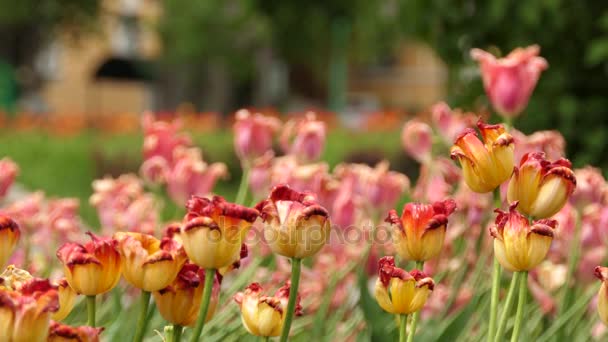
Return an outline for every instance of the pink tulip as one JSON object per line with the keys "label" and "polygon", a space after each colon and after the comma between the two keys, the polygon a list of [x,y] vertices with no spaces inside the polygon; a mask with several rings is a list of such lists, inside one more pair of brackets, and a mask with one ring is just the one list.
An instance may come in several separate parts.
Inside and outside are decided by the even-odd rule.
{"label": "pink tulip", "polygon": [[513,128],[511,132],[515,142],[515,161],[519,161],[526,154],[532,152],[544,152],[548,159],[554,160],[565,157],[565,145],[566,143],[564,137],[557,131],[538,131],[528,136]]}
{"label": "pink tulip", "polygon": [[255,159],[262,156],[267,152],[272,150],[273,138],[274,134],[280,127],[280,121],[276,118],[265,116],[261,114],[252,114],[246,110],[241,110],[236,113],[236,121],[233,127],[234,133],[234,146],[237,155],[242,162],[248,165]]}
{"label": "pink tulip", "polygon": [[402,145],[406,152],[413,158],[422,164],[426,164],[430,162],[432,157],[433,137],[433,133],[431,127],[426,123],[416,120],[410,120],[403,127],[401,135]]}
{"label": "pink tulip", "polygon": [[286,123],[282,131],[281,138],[281,144],[282,148],[286,153],[294,155],[299,161],[308,162],[314,161],[318,159],[322,153],[324,148],[326,137],[326,127],[325,123],[316,119],[315,113],[309,112],[304,118],[298,119],[293,119]]}
{"label": "pink tulip", "polygon": [[577,181],[577,188],[571,198],[571,202],[581,209],[590,204],[595,203],[603,203],[608,197],[608,185],[600,169],[589,166],[579,169],[574,170]]}
{"label": "pink tulip", "polygon": [[258,158],[254,161],[250,171],[249,180],[249,185],[255,199],[260,200],[266,196],[272,187],[271,184],[271,178],[274,161],[274,153],[269,150],[266,154]]}
{"label": "pink tulip", "polygon": [[540,76],[540,73],[548,67],[547,61],[543,58],[538,56],[541,48],[537,45],[533,45],[526,48],[517,48],[504,58],[497,58],[488,52],[478,49],[471,49],[471,57],[480,63],[482,77],[486,93],[495,109],[502,116],[511,118],[517,116],[524,110]]}
{"label": "pink tulip", "polygon": [[144,161],[156,156],[160,156],[170,164],[172,163],[173,153],[174,149],[179,146],[187,146],[191,144],[190,137],[186,134],[180,134],[179,131],[181,128],[181,121],[177,120],[170,123],[156,120],[152,113],[145,113],[142,119],[142,125],[144,133],[144,140],[143,151]]}
{"label": "pink tulip", "polygon": [[8,158],[0,159],[0,200],[7,194],[10,187],[15,180],[19,172],[19,168],[18,165]]}
{"label": "pink tulip", "polygon": [[439,134],[446,144],[452,145],[459,134],[465,129],[474,126],[478,119],[473,113],[463,113],[459,110],[453,110],[444,102],[439,102],[431,107],[431,113],[434,127],[438,130]]}

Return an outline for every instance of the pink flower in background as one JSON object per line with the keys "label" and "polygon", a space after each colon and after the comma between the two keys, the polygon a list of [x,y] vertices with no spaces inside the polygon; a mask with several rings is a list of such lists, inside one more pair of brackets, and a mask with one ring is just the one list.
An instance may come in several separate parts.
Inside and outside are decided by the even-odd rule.
{"label": "pink flower in background", "polygon": [[9,189],[14,182],[19,172],[19,168],[18,165],[8,158],[0,159],[0,201],[7,194]]}
{"label": "pink flower in background", "polygon": [[351,177],[348,177],[343,180],[337,190],[337,194],[329,207],[331,210],[332,223],[342,228],[350,227],[357,223],[357,209],[359,206],[356,198],[354,194],[354,184],[355,180]]}
{"label": "pink flower in background", "polygon": [[108,177],[94,181],[92,185],[94,192],[89,201],[92,206],[96,208],[100,221],[104,235],[110,235],[119,230],[140,232],[143,233],[154,234],[159,221],[158,215],[159,211],[159,207],[152,194],[144,192],[142,181],[137,176],[130,174],[126,174],[115,179]]}
{"label": "pink flower in background", "polygon": [[451,146],[459,134],[465,129],[474,126],[477,121],[477,117],[472,113],[463,113],[459,110],[453,110],[444,102],[439,102],[431,107],[431,114],[434,126],[445,143]]}
{"label": "pink flower in background", "polygon": [[317,160],[322,153],[325,145],[326,137],[326,124],[322,121],[316,119],[316,114],[309,112],[304,118],[298,119],[293,119],[287,122],[283,128],[280,139],[282,149],[287,153],[293,155],[299,160],[305,162],[309,162]]}
{"label": "pink flower in background", "polygon": [[155,120],[153,113],[145,113],[142,119],[142,125],[144,133],[143,156],[144,161],[156,156],[161,157],[171,164],[173,160],[173,150],[179,146],[188,146],[192,143],[190,137],[186,134],[179,133],[181,127],[181,123],[178,119],[170,123]]}
{"label": "pink flower in background", "polygon": [[413,192],[412,197],[416,200],[422,202],[436,202],[444,199],[450,195],[455,184],[459,182],[461,178],[461,171],[450,159],[439,157],[432,160],[430,164],[426,165],[421,165],[420,170],[420,174]]}
{"label": "pink flower in background", "polygon": [[177,148],[174,152],[175,165],[167,177],[167,191],[172,200],[179,205],[185,205],[191,195],[204,196],[210,195],[214,186],[218,179],[227,177],[227,168],[225,164],[221,163],[214,163],[210,165],[203,161],[200,149],[196,148]]}
{"label": "pink flower in background", "polygon": [[432,161],[433,133],[431,127],[426,123],[416,120],[410,120],[403,127],[401,135],[402,146],[408,154],[410,156],[422,164],[426,164]]}
{"label": "pink flower in background", "polygon": [[273,117],[265,116],[261,114],[252,114],[246,110],[241,110],[236,113],[236,121],[233,128],[234,134],[234,143],[235,151],[240,160],[248,165],[252,163],[254,159],[263,156],[267,151],[272,150],[273,140],[274,135],[280,127],[280,121]]}
{"label": "pink flower in background", "polygon": [[513,128],[511,132],[515,142],[515,161],[519,162],[524,155],[531,152],[544,152],[548,159],[555,160],[565,156],[565,138],[557,131],[538,131],[528,136]]}
{"label": "pink flower in background", "polygon": [[140,174],[142,178],[146,183],[151,184],[162,184],[166,183],[168,177],[171,170],[170,168],[171,166],[166,159],[160,156],[153,156],[143,162],[140,168]]}
{"label": "pink flower in background", "polygon": [[255,199],[260,200],[266,197],[271,189],[271,177],[274,160],[274,153],[271,151],[268,152],[254,161],[251,168],[249,178],[249,185]]}
{"label": "pink flower in background", "polygon": [[590,204],[595,203],[603,203],[606,201],[608,192],[608,186],[601,170],[591,166],[587,166],[583,168],[574,170],[575,176],[577,180],[577,188],[571,197],[571,202],[581,209]]}
{"label": "pink flower in background", "polygon": [[540,73],[548,67],[547,61],[543,58],[539,57],[540,47],[537,45],[533,45],[526,48],[517,48],[510,53],[504,58],[497,58],[488,52],[478,49],[471,49],[471,57],[480,64],[482,78],[486,93],[495,110],[501,115],[505,117],[513,117],[517,116],[524,110],[540,76]]}

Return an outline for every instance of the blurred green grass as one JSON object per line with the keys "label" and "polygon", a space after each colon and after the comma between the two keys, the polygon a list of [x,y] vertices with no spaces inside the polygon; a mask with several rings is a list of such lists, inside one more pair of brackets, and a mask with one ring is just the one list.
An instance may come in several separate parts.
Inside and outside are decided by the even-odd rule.
{"label": "blurred green grass", "polygon": [[[0,158],[8,156],[20,165],[20,173],[17,181],[29,190],[42,190],[50,197],[75,197],[81,200],[81,214],[86,222],[94,226],[98,223],[95,210],[88,205],[88,199],[92,192],[91,182],[106,175],[117,176],[124,173],[137,173],[141,160],[141,147],[143,139],[142,134],[109,134],[87,131],[71,136],[56,136],[42,130],[24,131],[10,131],[5,129],[0,131]],[[372,162],[382,159],[387,159],[391,162],[392,168],[413,175],[417,166],[402,153],[398,129],[387,132],[354,132],[346,130],[335,130],[330,132],[322,159],[328,162],[332,168],[343,160]],[[211,132],[191,132],[195,144],[203,149],[203,158],[208,162],[223,162],[227,164],[231,178],[219,181],[215,189],[216,193],[233,200],[241,174],[239,163],[232,146],[232,133],[228,129]],[[164,211],[166,217],[175,212],[175,207],[167,204]]]}

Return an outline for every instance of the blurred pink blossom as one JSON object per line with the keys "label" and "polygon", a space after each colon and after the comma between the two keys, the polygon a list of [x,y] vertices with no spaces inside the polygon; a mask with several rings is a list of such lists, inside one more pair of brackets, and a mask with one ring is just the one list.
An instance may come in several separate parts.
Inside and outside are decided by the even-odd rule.
{"label": "blurred pink blossom", "polygon": [[179,133],[182,125],[180,120],[176,120],[170,123],[155,120],[153,113],[145,113],[142,119],[142,125],[144,133],[143,156],[145,161],[157,156],[161,157],[166,160],[169,165],[173,160],[173,150],[179,146],[190,146],[191,140],[187,134]]}
{"label": "blurred pink blossom", "polygon": [[544,152],[548,160],[556,160],[565,156],[565,149],[566,143],[564,137],[557,131],[538,131],[528,136],[513,128],[511,132],[515,142],[515,158],[516,164],[520,161],[523,156],[530,152]]}
{"label": "blurred pink blossom", "polygon": [[434,127],[436,128],[440,136],[447,145],[451,146],[459,134],[465,129],[474,125],[477,121],[477,117],[472,113],[463,113],[459,110],[453,110],[444,102],[439,102],[431,107],[431,113]]}
{"label": "blurred pink blossom", "polygon": [[526,107],[542,71],[549,67],[547,62],[544,58],[539,57],[540,49],[539,45],[533,45],[525,48],[518,48],[509,53],[505,58],[497,58],[488,52],[478,49],[471,49],[471,57],[480,64],[481,73],[485,90],[487,95],[495,110],[503,117],[514,117],[519,115]]}
{"label": "blurred pink blossom", "polygon": [[18,165],[8,158],[2,158],[0,161],[0,201],[7,194],[9,189],[15,180],[19,173],[19,169]]}
{"label": "blurred pink blossom", "polygon": [[461,177],[461,170],[449,159],[441,157],[437,157],[431,161],[428,165],[421,165],[420,170],[420,174],[412,195],[415,200],[422,202],[435,202],[443,200],[450,195],[454,187],[459,181]]}
{"label": "blurred pink blossom", "polygon": [[427,124],[415,119],[407,122],[403,127],[401,135],[402,146],[408,154],[410,156],[422,164],[426,164],[430,162],[432,157],[433,137],[433,133],[431,127]]}
{"label": "blurred pink blossom", "polygon": [[251,167],[249,178],[249,185],[254,198],[254,199],[259,200],[265,198],[271,189],[271,178],[274,159],[274,152],[269,151],[259,158],[255,159]]}
{"label": "blurred pink blossom", "polygon": [[279,129],[281,124],[279,120],[273,117],[265,116],[261,114],[252,114],[248,111],[244,109],[236,112],[236,121],[233,126],[234,136],[234,143],[235,151],[240,160],[247,165],[251,164],[255,159],[264,155],[267,151],[272,150],[273,140],[273,136]]}
{"label": "blurred pink blossom", "polygon": [[293,155],[300,161],[305,162],[309,162],[318,160],[322,153],[325,145],[326,137],[326,126],[324,122],[316,119],[316,113],[309,112],[302,118],[289,120],[283,128],[280,138],[281,146],[285,153]]}
{"label": "blurred pink blossom", "polygon": [[601,170],[591,166],[587,166],[583,168],[574,170],[577,183],[577,187],[571,198],[571,202],[581,209],[590,204],[595,203],[603,203],[606,201],[608,192],[608,186]]}

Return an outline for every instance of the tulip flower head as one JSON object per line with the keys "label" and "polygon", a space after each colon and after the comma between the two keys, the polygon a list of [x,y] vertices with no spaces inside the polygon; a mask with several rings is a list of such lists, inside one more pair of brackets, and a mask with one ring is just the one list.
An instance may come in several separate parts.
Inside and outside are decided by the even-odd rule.
{"label": "tulip flower head", "polygon": [[[163,289],[152,293],[158,309],[162,317],[173,324],[185,326],[194,326],[198,317],[202,296],[205,279],[205,270],[191,263],[185,263],[175,279],[170,285]],[[207,314],[206,321],[210,320],[213,316],[218,303],[220,286],[217,276],[214,281],[209,309]]]}
{"label": "tulip flower head", "polygon": [[75,304],[77,294],[69,285],[66,279],[63,278],[57,282],[57,287],[59,304],[59,308],[57,312],[53,313],[52,319],[56,321],[60,321],[67,317],[72,310]]}
{"label": "tulip flower head", "polygon": [[605,325],[608,325],[608,267],[597,266],[594,271],[595,276],[600,280],[601,280],[602,284],[598,293],[598,297],[597,308],[599,315],[602,321]]}
{"label": "tulip flower head", "polygon": [[395,247],[399,256],[407,260],[422,261],[426,261],[435,257],[441,252],[443,246],[449,215],[455,211],[456,207],[456,203],[449,198],[448,200],[437,202],[431,205],[427,204],[409,203],[405,205],[401,217],[399,217],[396,210],[390,210],[386,221],[392,225],[393,232],[392,236]]}
{"label": "tulip flower head", "polygon": [[268,198],[256,206],[264,223],[264,237],[273,252],[287,257],[300,259],[316,254],[326,243],[329,237],[331,228],[328,211],[316,202],[314,196],[308,193],[301,193],[292,189],[286,185],[278,185],[272,191]]}
{"label": "tulip flower head", "polygon": [[47,342],[99,342],[99,336],[104,329],[103,327],[97,328],[86,326],[74,327],[55,322],[51,322],[49,329],[48,339]]}
{"label": "tulip flower head", "polygon": [[18,224],[14,220],[7,216],[0,215],[0,268],[4,267],[14,250],[20,237],[20,230]]}
{"label": "tulip flower head", "polygon": [[234,146],[237,155],[242,162],[248,165],[257,158],[264,155],[268,151],[272,149],[273,140],[273,136],[280,126],[280,121],[276,118],[265,116],[261,114],[252,114],[246,110],[241,110],[236,113],[236,121],[234,125]]}
{"label": "tulip flower head", "polygon": [[408,154],[410,156],[419,162],[423,164],[429,163],[431,161],[432,157],[433,133],[431,127],[426,123],[416,120],[410,120],[404,126],[401,135],[402,146]]}
{"label": "tulip flower head", "polygon": [[528,219],[521,214],[516,209],[519,203],[515,202],[510,205],[509,212],[502,211],[499,209],[495,209],[498,214],[494,225],[490,229],[490,233],[494,238],[494,248],[495,256],[503,267],[513,272],[528,271],[540,264],[545,258],[550,248],[554,236],[554,232],[557,225],[557,221],[549,219],[543,219],[529,223]]}
{"label": "tulip flower head", "polygon": [[114,239],[118,241],[118,249],[122,256],[122,270],[124,278],[132,285],[143,290],[148,292],[157,291],[167,286],[174,280],[182,266],[186,261],[186,256],[184,251],[179,242],[170,238],[163,238],[162,242],[149,234],[119,232],[114,235]]}
{"label": "tulip flower head", "polygon": [[282,148],[285,152],[294,156],[300,161],[305,162],[311,162],[317,160],[321,155],[324,148],[326,137],[326,126],[324,122],[316,119],[316,115],[310,111],[304,118],[297,120],[291,120],[287,122],[282,130],[281,139]]}
{"label": "tulip flower head", "polygon": [[510,182],[508,187],[507,198],[509,202],[519,201],[518,210],[526,215],[541,219],[550,217],[559,212],[575,189],[576,185],[576,180],[575,175],[571,168],[571,164],[568,160],[561,158],[554,162],[550,162],[545,159],[544,153],[540,152],[526,154],[522,159],[519,167],[515,168]]}
{"label": "tulip flower head", "polygon": [[[262,287],[257,283],[252,283],[242,292],[237,293],[234,297],[235,302],[239,305],[243,324],[248,332],[256,336],[269,337],[278,336],[281,334],[285,318],[290,290],[290,285],[289,283],[278,289],[274,296],[270,296],[264,295]],[[296,300],[295,315],[298,316],[302,314],[299,295]]]}
{"label": "tulip flower head", "polygon": [[528,47],[515,49],[504,58],[498,59],[488,52],[478,49],[471,49],[471,57],[480,63],[482,79],[486,93],[495,110],[503,117],[513,117],[517,116],[524,110],[535,87],[542,71],[548,67],[547,61],[543,58],[538,56],[541,48],[537,45],[533,45]]}
{"label": "tulip flower head", "polygon": [[34,278],[28,271],[18,268],[13,265],[9,265],[0,275],[0,289],[14,290],[16,291],[21,288],[23,284]]}
{"label": "tulip flower head", "polygon": [[18,165],[8,158],[0,159],[0,200],[7,194],[9,189],[14,182],[16,177],[19,173],[19,169]]}
{"label": "tulip flower head", "polygon": [[25,283],[16,291],[0,289],[0,341],[17,341],[40,342],[46,341],[47,337],[51,314],[58,310],[58,296],[56,288],[47,280],[33,278]]}
{"label": "tulip flower head", "polygon": [[216,196],[211,199],[204,198],[197,196],[192,196],[187,205],[188,212],[184,218],[181,233],[181,237],[184,248],[191,261],[203,268],[210,268],[217,269],[225,267],[240,259],[241,246],[249,229],[259,214],[257,210],[227,202],[222,197]]}
{"label": "tulip flower head", "polygon": [[379,260],[379,277],[375,286],[375,297],[380,306],[386,311],[393,314],[410,314],[419,311],[424,305],[429,295],[434,290],[434,283],[432,279],[419,270],[415,270],[408,272],[395,266],[394,258],[391,256],[385,256]]}
{"label": "tulip flower head", "polygon": [[83,245],[75,243],[67,243],[60,247],[57,253],[57,257],[64,266],[64,271],[67,282],[76,292],[87,296],[101,294],[109,291],[118,283],[121,273],[121,256],[117,249],[117,241],[110,238],[97,237],[92,232],[86,233],[91,237],[91,241]]}
{"label": "tulip flower head", "polygon": [[483,143],[478,137],[476,133],[473,129],[467,129],[460,134],[456,140],[455,144],[451,149],[451,157],[458,160],[463,170],[464,179],[471,190],[480,193],[491,192],[499,186],[510,177],[513,171],[514,161],[514,141],[512,136],[505,130],[503,125],[490,125],[479,121],[477,125],[483,138]]}

